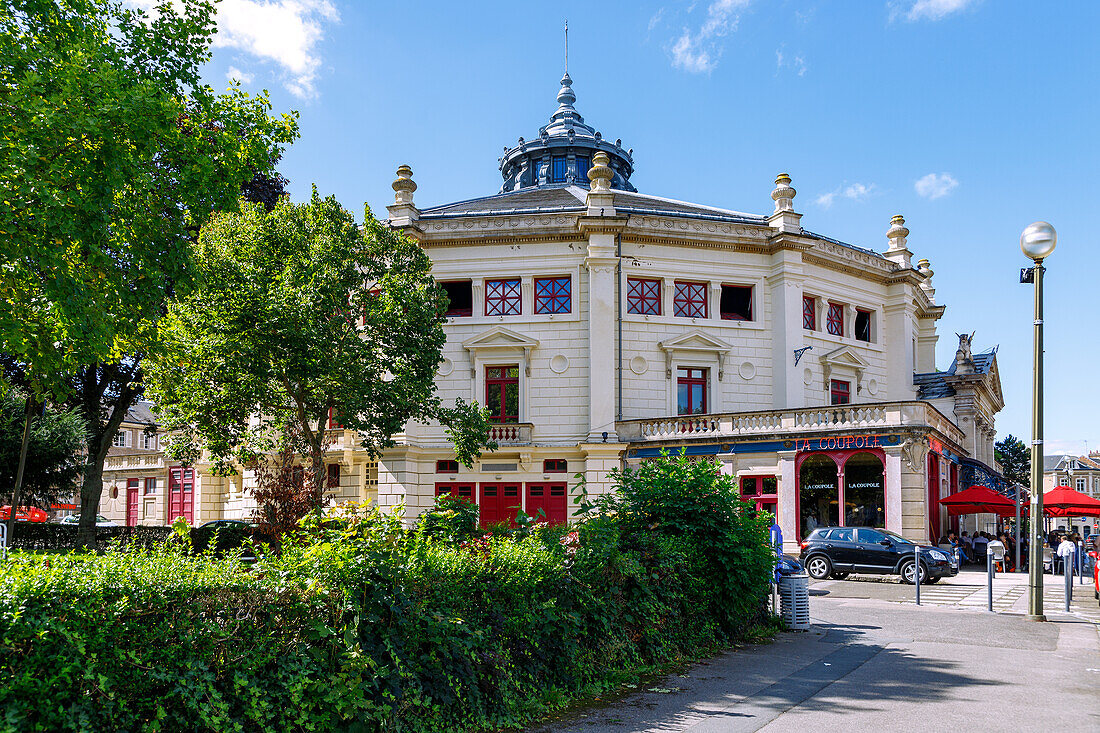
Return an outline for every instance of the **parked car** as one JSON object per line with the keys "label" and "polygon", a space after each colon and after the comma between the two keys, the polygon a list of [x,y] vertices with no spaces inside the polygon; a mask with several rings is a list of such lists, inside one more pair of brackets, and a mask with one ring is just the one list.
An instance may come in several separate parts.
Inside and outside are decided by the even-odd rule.
{"label": "parked car", "polygon": [[198,526],[200,528],[221,529],[226,528],[249,527],[254,528],[258,526],[257,524],[235,519],[219,519],[206,522]]}
{"label": "parked car", "polygon": [[[818,579],[830,578],[843,579],[851,572],[871,574],[899,574],[905,583],[914,583],[914,543],[888,530],[868,527],[818,527],[802,542],[800,557],[811,577]],[[958,573],[958,560],[952,553],[931,546],[921,545],[920,572],[921,583],[934,583]]]}
{"label": "parked car", "polygon": [[1088,555],[1092,561],[1092,567],[1094,579],[1094,598],[1100,601],[1100,550],[1089,550]]}
{"label": "parked car", "polygon": [[[115,522],[101,515],[96,514],[96,527],[115,527],[120,526]],[[74,514],[61,519],[59,523],[66,525],[79,525],[80,514]]]}

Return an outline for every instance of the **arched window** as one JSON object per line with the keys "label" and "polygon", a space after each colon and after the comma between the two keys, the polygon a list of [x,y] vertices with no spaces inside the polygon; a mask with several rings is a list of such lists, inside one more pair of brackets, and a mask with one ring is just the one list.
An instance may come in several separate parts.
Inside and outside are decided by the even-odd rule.
{"label": "arched window", "polygon": [[859,452],[848,458],[843,467],[845,483],[845,526],[885,527],[885,488],[883,463],[879,457],[871,453]]}
{"label": "arched window", "polygon": [[825,454],[816,454],[808,457],[802,462],[799,471],[799,493],[800,529],[803,537],[819,526],[839,526],[839,492],[837,463]]}

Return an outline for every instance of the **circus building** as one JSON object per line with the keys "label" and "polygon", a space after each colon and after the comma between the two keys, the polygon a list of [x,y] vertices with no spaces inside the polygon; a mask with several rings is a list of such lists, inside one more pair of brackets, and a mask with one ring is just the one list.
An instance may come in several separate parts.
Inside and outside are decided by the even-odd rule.
{"label": "circus building", "polygon": [[[458,464],[442,427],[412,423],[377,460],[357,449],[356,437],[335,427],[336,441],[329,457],[340,487],[332,500],[370,499],[387,508],[403,502],[410,519],[434,504],[437,495],[448,491],[479,504],[483,523],[512,520],[519,509],[560,522],[570,519],[579,473],[592,494],[610,490],[609,470],[649,459],[667,449],[716,459],[754,505],[775,513],[789,544],[817,525],[874,525],[920,540],[947,530],[949,519],[936,500],[976,481],[994,484],[1000,479],[993,460],[994,419],[1002,404],[995,349],[972,354],[969,336],[961,337],[954,364],[942,372],[936,368],[937,323],[946,307],[936,301],[931,263],[913,258],[903,217],[885,223],[885,250],[849,244],[804,228],[791,177],[785,173],[748,208],[771,209],[759,214],[666,198],[636,190],[634,152],[587,123],[578,110],[572,80],[563,76],[550,122],[503,151],[500,191],[480,198],[422,206],[410,166],[398,167],[388,225],[417,240],[433,261],[433,275],[450,296],[445,348],[436,383],[443,400],[475,400],[491,412],[496,449],[468,468]],[[194,477],[194,518],[243,517],[251,512],[247,478],[210,478],[199,464]],[[162,500],[142,515],[160,517],[172,496]]]}

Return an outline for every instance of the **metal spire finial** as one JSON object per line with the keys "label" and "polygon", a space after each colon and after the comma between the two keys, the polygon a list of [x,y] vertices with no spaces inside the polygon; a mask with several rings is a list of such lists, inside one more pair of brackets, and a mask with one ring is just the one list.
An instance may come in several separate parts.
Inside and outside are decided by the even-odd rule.
{"label": "metal spire finial", "polygon": [[566,75],[568,72],[568,22],[566,18],[565,23],[565,69]]}

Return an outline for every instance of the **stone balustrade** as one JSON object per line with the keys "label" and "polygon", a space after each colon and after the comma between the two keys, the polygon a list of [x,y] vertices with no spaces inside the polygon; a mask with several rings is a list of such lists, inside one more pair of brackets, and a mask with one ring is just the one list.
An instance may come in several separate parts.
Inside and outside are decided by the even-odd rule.
{"label": "stone balustrade", "polygon": [[532,440],[533,423],[515,423],[513,424],[493,424],[489,430],[489,440],[495,442],[499,445],[530,445]]}
{"label": "stone balustrade", "polygon": [[629,442],[674,441],[715,438],[736,438],[793,435],[814,431],[840,432],[909,427],[925,427],[933,429],[956,443],[962,443],[964,437],[961,431],[929,403],[920,401],[856,404],[768,411],[695,415],[628,420],[616,424],[620,439]]}

